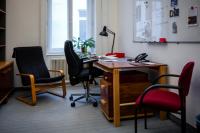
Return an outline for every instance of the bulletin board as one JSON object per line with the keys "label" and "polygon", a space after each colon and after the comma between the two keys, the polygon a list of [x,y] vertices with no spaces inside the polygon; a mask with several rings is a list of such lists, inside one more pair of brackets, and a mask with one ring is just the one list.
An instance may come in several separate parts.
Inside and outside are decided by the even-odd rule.
{"label": "bulletin board", "polygon": [[200,43],[200,0],[138,0],[134,1],[134,26],[133,41],[136,42],[160,42],[160,39],[163,38],[165,39],[167,43]]}

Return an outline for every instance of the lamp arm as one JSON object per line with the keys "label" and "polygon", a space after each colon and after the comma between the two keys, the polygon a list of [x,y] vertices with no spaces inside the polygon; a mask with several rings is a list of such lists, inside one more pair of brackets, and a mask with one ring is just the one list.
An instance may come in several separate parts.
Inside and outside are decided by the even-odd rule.
{"label": "lamp arm", "polygon": [[107,28],[107,30],[106,28],[107,32],[110,32],[108,33],[113,34],[113,43],[112,44],[111,53],[113,53],[114,46],[115,38],[115,32],[114,32]]}
{"label": "lamp arm", "polygon": [[115,33],[113,34],[114,38],[113,36],[113,42],[111,50],[111,53],[113,53],[114,46],[115,38]]}
{"label": "lamp arm", "polygon": [[106,31],[114,35],[116,33],[110,30],[110,29],[106,27]]}

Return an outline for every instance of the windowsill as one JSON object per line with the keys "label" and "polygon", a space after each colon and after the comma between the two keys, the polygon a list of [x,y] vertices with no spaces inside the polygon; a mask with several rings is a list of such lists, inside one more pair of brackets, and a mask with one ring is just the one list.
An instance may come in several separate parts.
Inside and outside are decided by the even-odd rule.
{"label": "windowsill", "polygon": [[64,53],[46,53],[46,56],[64,56]]}

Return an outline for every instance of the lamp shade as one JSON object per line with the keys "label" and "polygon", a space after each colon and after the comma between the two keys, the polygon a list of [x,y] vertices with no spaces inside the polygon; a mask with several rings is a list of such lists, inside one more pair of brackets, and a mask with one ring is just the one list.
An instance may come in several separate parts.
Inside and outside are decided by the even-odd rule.
{"label": "lamp shade", "polygon": [[106,30],[107,29],[105,25],[103,28],[103,29],[99,34],[99,35],[104,36],[108,36],[108,34]]}

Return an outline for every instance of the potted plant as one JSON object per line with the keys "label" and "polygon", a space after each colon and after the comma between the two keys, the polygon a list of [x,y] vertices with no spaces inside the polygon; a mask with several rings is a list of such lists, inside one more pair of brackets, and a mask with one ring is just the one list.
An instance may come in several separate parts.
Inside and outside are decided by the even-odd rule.
{"label": "potted plant", "polygon": [[81,40],[79,36],[78,38],[73,38],[73,41],[72,39],[75,48],[76,46],[78,50],[79,49],[80,49],[82,53],[87,53],[87,49],[90,48],[94,48],[95,46],[95,42],[93,38],[92,37],[88,39],[84,40]]}

